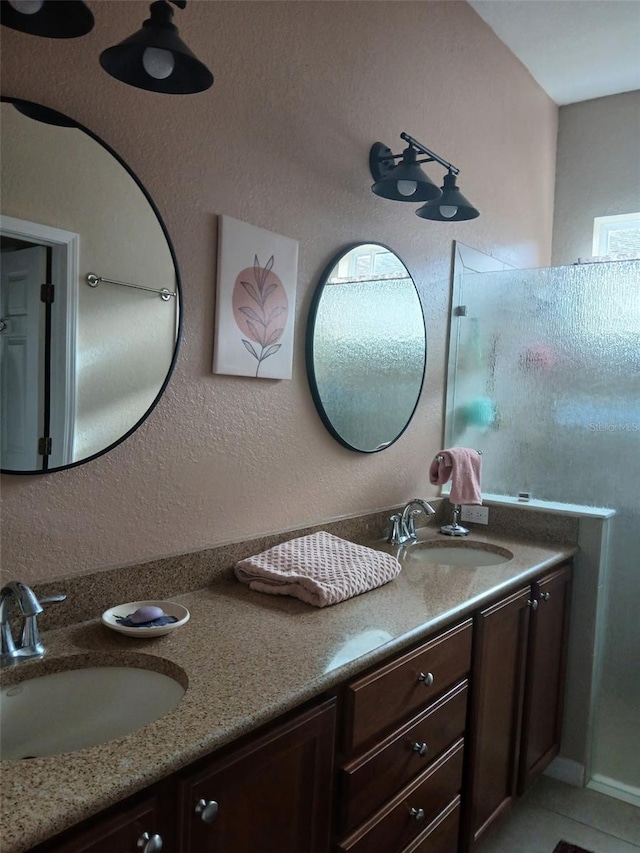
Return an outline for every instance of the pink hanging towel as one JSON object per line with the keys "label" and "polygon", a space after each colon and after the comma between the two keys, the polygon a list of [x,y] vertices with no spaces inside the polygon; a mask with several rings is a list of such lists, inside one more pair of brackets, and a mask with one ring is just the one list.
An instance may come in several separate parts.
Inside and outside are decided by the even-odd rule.
{"label": "pink hanging towel", "polygon": [[[451,479],[452,483],[449,499],[453,504],[465,504],[478,505],[482,504],[482,498],[480,486],[481,478],[481,457],[477,451],[469,448],[459,447],[454,447],[439,452],[430,465],[429,477],[432,485],[442,485]],[[442,461],[438,461],[438,457],[442,457]]]}

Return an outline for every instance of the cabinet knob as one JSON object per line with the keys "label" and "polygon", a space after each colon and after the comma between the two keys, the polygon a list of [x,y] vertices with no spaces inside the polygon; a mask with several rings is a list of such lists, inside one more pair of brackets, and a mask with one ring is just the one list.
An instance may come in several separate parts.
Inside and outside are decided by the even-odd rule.
{"label": "cabinet knob", "polygon": [[163,845],[162,837],[157,834],[151,835],[146,831],[138,838],[136,846],[141,850],[141,853],[159,853],[162,851]]}
{"label": "cabinet knob", "polygon": [[424,683],[426,687],[432,686],[434,682],[434,676],[431,672],[425,673],[421,672],[418,677],[418,681]]}
{"label": "cabinet knob", "polygon": [[418,822],[424,820],[425,816],[424,809],[420,808],[410,808],[410,816]]}
{"label": "cabinet knob", "polygon": [[532,610],[536,611],[539,605],[539,601],[536,599],[532,599],[534,600],[529,600],[527,601],[527,605],[532,608]]}
{"label": "cabinet knob", "polygon": [[423,758],[427,754],[428,746],[426,742],[415,742],[412,746],[412,751],[416,753]]}
{"label": "cabinet knob", "polygon": [[195,809],[195,813],[200,816],[205,823],[212,823],[215,819],[218,813],[219,807],[217,802],[212,800],[208,801],[203,798],[197,802]]}
{"label": "cabinet knob", "polygon": [[548,601],[551,595],[550,592],[544,592],[540,594],[540,598],[544,601]]}

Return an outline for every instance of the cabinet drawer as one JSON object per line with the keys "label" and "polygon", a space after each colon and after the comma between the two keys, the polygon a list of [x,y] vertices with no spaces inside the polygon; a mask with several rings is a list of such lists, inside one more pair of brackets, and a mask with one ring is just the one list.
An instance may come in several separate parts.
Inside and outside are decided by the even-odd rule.
{"label": "cabinet drawer", "polygon": [[427,765],[464,734],[467,708],[468,687],[466,680],[456,686],[437,701],[364,755],[344,766],[341,771],[342,789],[342,831],[348,831],[364,820],[387,800],[425,769]]}
{"label": "cabinet drawer", "polygon": [[350,684],[346,690],[347,722],[344,739],[345,752],[349,753],[362,746],[378,734],[405,720],[412,714],[422,709],[439,694],[467,676],[470,666],[472,631],[472,621],[468,620],[433,639],[389,664]]}
{"label": "cabinet drawer", "polygon": [[459,849],[458,845],[460,821],[460,796],[457,796],[447,807],[427,828],[424,833],[405,849],[402,853],[454,853]]}
{"label": "cabinet drawer", "polygon": [[425,832],[425,824],[431,821],[447,807],[460,791],[462,778],[463,751],[464,741],[460,739],[412,783],[404,789],[376,815],[340,844],[337,849],[346,853],[400,853],[416,841]]}

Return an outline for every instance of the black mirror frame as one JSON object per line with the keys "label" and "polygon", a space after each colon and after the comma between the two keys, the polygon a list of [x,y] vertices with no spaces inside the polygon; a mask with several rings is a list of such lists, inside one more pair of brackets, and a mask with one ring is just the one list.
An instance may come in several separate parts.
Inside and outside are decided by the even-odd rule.
{"label": "black mirror frame", "polygon": [[147,410],[133,426],[118,439],[98,452],[68,464],[48,469],[38,469],[25,471],[0,468],[0,473],[5,475],[28,476],[49,474],[77,467],[105,455],[129,438],[147,419],[155,408],[164,393],[173,373],[179,352],[182,336],[184,307],[180,273],[174,246],[164,221],[155,203],[147,190],[135,173],[113,148],[92,131],[80,123],[57,111],[39,104],[23,99],[0,95],[0,103],[12,103],[18,110],[35,119],[51,124],[57,124],[67,127],[76,127],[104,148],[123,168],[139,188],[157,219],[166,240],[174,267],[179,311],[173,355],[164,382]]}
{"label": "black mirror frame", "polygon": [[[333,257],[322,272],[312,297],[307,322],[305,344],[305,352],[307,379],[314,404],[319,415],[328,432],[344,447],[353,451],[366,454],[377,453],[387,449],[397,442],[408,428],[414,416],[422,395],[426,374],[427,352],[427,337],[425,317],[421,299],[413,277],[404,263],[394,250],[385,244],[375,241],[360,241],[347,245]],[[382,446],[369,450],[364,450],[354,446],[345,439],[334,427],[324,407],[319,393],[314,362],[314,337],[317,314],[321,298],[328,279],[335,266],[346,254],[362,245],[375,245],[385,249],[395,255],[405,267],[416,291],[421,310],[425,341],[421,383],[416,398],[415,404],[402,430],[391,440]]]}

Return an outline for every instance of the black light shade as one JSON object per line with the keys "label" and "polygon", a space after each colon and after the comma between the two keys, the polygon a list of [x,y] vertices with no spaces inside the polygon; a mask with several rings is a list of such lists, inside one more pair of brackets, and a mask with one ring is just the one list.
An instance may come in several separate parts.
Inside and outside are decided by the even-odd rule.
{"label": "black light shade", "polygon": [[188,94],[207,90],[213,83],[213,75],[205,65],[199,61],[179,37],[177,27],[171,23],[173,12],[166,0],[157,0],[150,5],[151,17],[145,21],[141,29],[120,43],[103,51],[100,57],[100,63],[104,70],[116,79],[133,86],[156,92],[174,94]]}
{"label": "black light shade", "polygon": [[82,36],[90,32],[94,25],[94,15],[82,0],[10,0],[1,0],[0,5],[1,24],[28,34],[51,38],[72,38]]}
{"label": "black light shade", "polygon": [[424,219],[440,221],[459,221],[477,218],[480,214],[462,194],[456,184],[456,176],[450,172],[445,177],[440,198],[429,202],[418,209],[415,214]]}
{"label": "black light shade", "polygon": [[411,146],[404,150],[401,161],[396,167],[393,163],[391,152],[382,143],[375,143],[370,152],[370,169],[375,181],[371,189],[378,196],[392,200],[410,202],[419,202],[432,200],[440,197],[441,191],[430,179],[417,162],[417,150]]}

